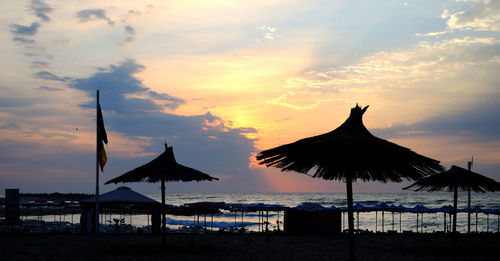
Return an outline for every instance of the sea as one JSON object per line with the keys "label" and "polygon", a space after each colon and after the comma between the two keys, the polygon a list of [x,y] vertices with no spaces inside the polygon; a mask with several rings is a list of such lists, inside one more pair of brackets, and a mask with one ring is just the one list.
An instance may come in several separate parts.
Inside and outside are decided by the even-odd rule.
{"label": "sea", "polygon": [[[202,202],[222,202],[234,204],[252,204],[257,203],[276,204],[288,207],[296,207],[303,203],[319,204],[326,208],[335,207],[339,208],[346,207],[346,193],[216,193],[204,194],[182,193],[180,194],[166,194],[166,203],[171,205],[180,206],[187,203]],[[441,212],[420,214],[412,213],[371,212],[355,214],[355,228],[361,231],[380,232],[386,232],[392,230],[400,233],[409,231],[430,233],[447,230],[451,230],[451,217]],[[167,215],[167,228],[174,230],[185,230],[202,227],[214,231],[222,229],[229,230],[234,230],[243,228],[247,231],[261,231],[265,228],[261,224],[263,219],[268,222],[268,230],[283,230],[283,212],[270,212],[264,217],[254,212],[235,212],[223,211],[220,215],[180,216]],[[428,208],[438,208],[449,205],[453,205],[453,193],[443,192],[404,192],[400,193],[354,193],[354,203],[370,207],[383,203],[412,208],[418,205],[422,205]],[[499,214],[471,213],[471,232],[500,232],[499,224],[500,218]],[[483,209],[500,209],[500,193],[471,193],[471,207]],[[125,222],[135,228],[146,227],[150,224],[150,215],[107,215],[101,215],[101,223],[104,227],[111,226],[111,220],[118,218],[123,218]],[[43,219],[48,222],[60,221],[75,223],[79,223],[79,216],[73,215],[64,215],[62,216],[44,216]],[[457,216],[457,230],[461,232],[467,232],[467,213],[459,212]],[[467,209],[467,193],[458,193],[458,209]],[[342,228],[347,230],[347,213],[342,213]],[[146,195],[158,201],[161,201],[160,193]]]}

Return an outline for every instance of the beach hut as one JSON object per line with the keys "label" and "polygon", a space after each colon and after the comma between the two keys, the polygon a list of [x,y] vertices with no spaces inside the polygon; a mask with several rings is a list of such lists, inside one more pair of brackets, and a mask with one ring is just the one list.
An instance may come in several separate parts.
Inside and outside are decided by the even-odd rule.
{"label": "beach hut", "polygon": [[[345,182],[347,193],[349,236],[349,253],[350,259],[355,259],[354,246],[354,232],[352,183],[358,180],[366,181],[395,182],[400,182],[404,179],[415,180],[442,170],[442,167],[437,160],[425,157],[414,152],[409,149],[376,137],[371,134],[363,124],[362,118],[368,107],[361,108],[357,105],[351,111],[349,117],[342,125],[330,132],[324,134],[311,137],[260,152],[256,157],[260,164],[280,168],[284,171],[294,171],[327,180],[336,180]],[[312,170],[313,174],[308,174]]]}
{"label": "beach hut", "polygon": [[173,147],[168,147],[165,143],[165,151],[159,156],[148,163],[132,170],[120,176],[110,180],[105,183],[106,184],[115,183],[113,184],[132,182],[147,182],[152,183],[161,182],[161,194],[162,200],[161,204],[162,220],[162,244],[166,244],[166,220],[165,197],[165,182],[184,181],[182,182],[197,181],[208,181],[219,180],[202,172],[189,167],[184,166],[176,162],[173,152]]}
{"label": "beach hut", "polygon": [[449,170],[417,180],[413,185],[402,188],[415,191],[427,191],[431,192],[436,191],[446,191],[454,193],[453,216],[453,246],[456,246],[456,230],[457,208],[457,203],[458,191],[461,191],[465,192],[470,190],[476,192],[489,192],[500,191],[500,183],[499,183],[492,179],[479,174],[454,165]]}
{"label": "beach hut", "polygon": [[[99,195],[99,200],[100,201],[99,208],[101,209],[111,209],[119,211],[123,211],[133,209],[137,211],[144,212],[151,214],[153,232],[159,231],[159,225],[160,203],[152,199],[130,189],[130,188],[122,186],[112,191]],[[94,218],[95,212],[95,203],[96,199],[95,196],[81,201],[80,200],[81,214],[80,222],[81,226],[81,232],[87,232],[92,233],[95,228],[94,222],[96,219]]]}

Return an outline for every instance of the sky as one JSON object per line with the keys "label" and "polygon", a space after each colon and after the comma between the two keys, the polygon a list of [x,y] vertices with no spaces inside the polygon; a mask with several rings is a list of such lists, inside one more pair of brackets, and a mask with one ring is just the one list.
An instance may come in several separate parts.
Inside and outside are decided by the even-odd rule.
{"label": "sky", "polygon": [[[463,167],[474,157],[473,171],[500,181],[500,0],[390,1],[274,1],[201,1],[23,0],[2,2],[0,15],[0,189],[19,188],[21,192],[95,192],[96,90],[100,90],[100,101],[109,142],[106,146],[108,162],[99,177],[101,193],[114,189],[120,185],[103,185],[106,181],[148,162],[164,151],[164,143],[173,146],[177,161],[219,178],[217,182],[167,183],[167,193],[262,192],[346,192],[343,182],[318,180],[305,175],[258,165],[254,156],[260,151],[333,130],[345,121],[351,108],[357,104],[370,106],[363,119],[366,127],[375,135],[440,161],[447,168],[454,164]],[[399,192],[407,183],[356,182],[353,192]],[[131,183],[126,185],[142,193],[157,193],[160,184]]]}

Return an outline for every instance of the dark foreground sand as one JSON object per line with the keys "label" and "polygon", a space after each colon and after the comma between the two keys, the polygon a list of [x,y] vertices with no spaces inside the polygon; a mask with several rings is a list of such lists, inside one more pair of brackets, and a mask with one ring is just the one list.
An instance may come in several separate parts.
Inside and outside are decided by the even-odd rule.
{"label": "dark foreground sand", "polygon": [[[97,236],[72,234],[0,234],[0,260],[288,260],[347,260],[347,235],[327,236],[306,236],[247,234],[168,234],[166,247],[161,247],[161,236],[153,235],[101,235]],[[373,234],[371,235],[357,235],[356,240],[356,253],[359,260],[500,260],[500,234],[461,235],[456,249],[451,248],[451,241],[449,237],[444,235],[403,235]]]}

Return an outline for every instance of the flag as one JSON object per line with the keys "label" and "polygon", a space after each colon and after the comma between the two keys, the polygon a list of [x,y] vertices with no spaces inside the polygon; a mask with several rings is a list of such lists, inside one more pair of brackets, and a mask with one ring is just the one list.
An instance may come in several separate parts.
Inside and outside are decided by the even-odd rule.
{"label": "flag", "polygon": [[102,113],[100,105],[98,105],[97,119],[98,131],[98,152],[97,150],[98,155],[97,155],[99,163],[102,172],[107,161],[107,157],[103,142],[104,143],[106,144],[108,143],[106,131],[104,125]]}

